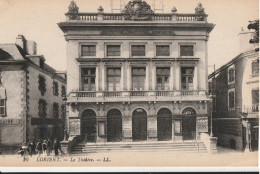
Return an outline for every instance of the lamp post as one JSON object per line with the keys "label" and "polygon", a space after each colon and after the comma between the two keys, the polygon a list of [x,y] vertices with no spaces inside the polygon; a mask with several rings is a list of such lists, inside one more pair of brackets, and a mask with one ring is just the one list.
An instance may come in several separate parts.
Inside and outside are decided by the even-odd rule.
{"label": "lamp post", "polygon": [[65,94],[62,99],[65,105],[63,112],[64,112],[64,131],[63,129],[64,133],[64,141],[67,141],[67,135],[66,137],[67,131],[67,122],[66,124],[67,117],[66,119],[67,115],[66,109],[67,99]]}

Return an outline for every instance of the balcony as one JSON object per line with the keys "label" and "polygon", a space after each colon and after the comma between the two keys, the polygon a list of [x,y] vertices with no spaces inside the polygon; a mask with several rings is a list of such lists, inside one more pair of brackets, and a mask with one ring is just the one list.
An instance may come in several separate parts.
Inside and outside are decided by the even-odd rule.
{"label": "balcony", "polygon": [[[119,13],[66,13],[67,19],[70,20],[89,21],[130,21],[128,20],[127,20],[125,14]],[[159,21],[186,22],[207,22],[207,15],[205,14],[189,14],[171,13],[159,13],[155,14],[149,14],[151,21]]]}
{"label": "balcony", "polygon": [[95,91],[97,92],[91,91],[83,91],[71,92],[68,98],[68,102],[120,102],[141,101],[201,101],[210,100],[208,97],[207,92],[204,90],[198,90],[186,91],[182,90],[170,91],[153,91],[149,90],[151,91]]}
{"label": "balcony", "polygon": [[259,116],[259,104],[254,104],[251,106],[243,106],[242,111],[243,114],[246,115],[246,118],[258,118]]}

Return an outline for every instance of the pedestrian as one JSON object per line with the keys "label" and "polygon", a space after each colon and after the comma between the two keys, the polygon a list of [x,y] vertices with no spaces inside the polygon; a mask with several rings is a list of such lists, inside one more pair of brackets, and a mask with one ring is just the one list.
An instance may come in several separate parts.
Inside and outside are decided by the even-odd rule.
{"label": "pedestrian", "polygon": [[24,154],[25,153],[23,148],[21,146],[18,152],[22,157]]}
{"label": "pedestrian", "polygon": [[42,145],[41,140],[38,140],[37,144],[36,145],[36,149],[39,155],[40,156],[42,152]]}
{"label": "pedestrian", "polygon": [[56,139],[58,138],[55,138],[54,143],[54,147],[53,147],[55,152],[55,156],[58,156],[59,154],[60,144],[58,140]]}
{"label": "pedestrian", "polygon": [[28,145],[28,151],[30,156],[32,156],[33,152],[34,154],[35,148],[34,146],[35,146],[33,142],[34,141],[30,141]]}
{"label": "pedestrian", "polygon": [[51,154],[52,148],[51,142],[50,138],[48,138],[47,143],[47,155],[49,156]]}
{"label": "pedestrian", "polygon": [[35,139],[33,139],[32,144],[32,154],[36,155],[36,146]]}
{"label": "pedestrian", "polygon": [[46,155],[47,151],[47,141],[45,139],[42,145],[43,154]]}

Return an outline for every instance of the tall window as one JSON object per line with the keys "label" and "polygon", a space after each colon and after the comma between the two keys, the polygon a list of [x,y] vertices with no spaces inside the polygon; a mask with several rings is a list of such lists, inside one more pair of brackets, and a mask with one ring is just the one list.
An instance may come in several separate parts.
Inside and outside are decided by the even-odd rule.
{"label": "tall window", "polygon": [[96,75],[96,69],[94,68],[83,68],[81,73],[82,75],[82,89],[85,91],[95,91],[96,89],[95,83]]}
{"label": "tall window", "polygon": [[39,113],[38,111],[38,113],[39,117],[44,118],[47,116],[47,109],[46,105],[47,105],[45,100],[41,99],[39,99],[38,106]]}
{"label": "tall window", "polygon": [[184,90],[193,90],[193,86],[194,72],[194,68],[192,67],[182,67],[181,70],[181,89]]}
{"label": "tall window", "polygon": [[132,44],[131,49],[132,56],[145,56],[145,45],[133,45]]}
{"label": "tall window", "polygon": [[170,56],[170,50],[169,47],[170,49],[169,45],[157,45],[156,48],[156,56]]}
{"label": "tall window", "polygon": [[139,68],[132,68],[132,78],[133,90],[144,90],[145,85],[146,71],[145,73],[146,69],[145,68],[141,68],[137,67]]}
{"label": "tall window", "polygon": [[257,62],[252,62],[252,76],[254,77],[259,76],[259,61],[255,61]]}
{"label": "tall window", "polygon": [[1,99],[0,97],[0,114],[2,117],[6,116],[6,99]]}
{"label": "tall window", "polygon": [[45,94],[46,90],[46,81],[44,77],[40,75],[39,74],[38,81],[38,88],[42,96]]}
{"label": "tall window", "polygon": [[56,120],[59,116],[59,104],[57,103],[53,103],[53,118],[56,118]]}
{"label": "tall window", "polygon": [[56,97],[57,96],[59,95],[59,91],[58,84],[57,82],[53,82],[53,93]]}
{"label": "tall window", "polygon": [[235,82],[235,68],[236,67],[232,66],[228,68],[228,83],[232,83]]}
{"label": "tall window", "polygon": [[193,45],[181,45],[180,48],[180,56],[194,56],[194,50]]}
{"label": "tall window", "polygon": [[235,110],[235,91],[236,90],[232,89],[228,91],[228,109],[231,110]]}
{"label": "tall window", "polygon": [[259,89],[255,90],[252,90],[252,111],[254,112],[258,112],[259,110]]}
{"label": "tall window", "polygon": [[120,45],[107,45],[107,56],[120,56]]}
{"label": "tall window", "polygon": [[157,90],[169,90],[169,82],[170,72],[170,68],[157,68]]}
{"label": "tall window", "polygon": [[108,90],[111,91],[119,91],[120,89],[120,85],[121,73],[121,69],[119,68],[108,68],[107,71],[107,80]]}
{"label": "tall window", "polygon": [[62,97],[66,96],[66,90],[65,86],[62,85],[62,92],[61,93]]}
{"label": "tall window", "polygon": [[96,56],[96,45],[82,45],[81,48],[81,56]]}

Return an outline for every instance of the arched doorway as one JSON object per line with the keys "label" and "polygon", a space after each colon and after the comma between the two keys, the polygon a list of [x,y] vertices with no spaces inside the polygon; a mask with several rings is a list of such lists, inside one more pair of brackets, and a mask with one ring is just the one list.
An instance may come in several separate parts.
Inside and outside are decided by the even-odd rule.
{"label": "arched doorway", "polygon": [[132,115],[132,135],[133,141],[138,141],[147,140],[147,114],[145,110],[140,108],[139,108],[135,110],[134,111]]}
{"label": "arched doorway", "polygon": [[196,138],[196,112],[193,108],[189,107],[187,108],[185,108],[182,112],[182,132],[183,140],[192,140]]}
{"label": "arched doorway", "polygon": [[122,116],[121,112],[117,109],[112,109],[108,111],[107,116],[107,141],[110,142],[118,142],[122,140]]}
{"label": "arched doorway", "polygon": [[81,134],[83,138],[84,141],[91,142],[96,142],[96,125],[97,123],[96,114],[93,110],[89,109],[87,109],[82,113],[81,122]]}
{"label": "arched doorway", "polygon": [[159,110],[157,114],[157,131],[158,141],[162,141],[171,140],[172,138],[172,114],[170,110],[166,108],[163,108]]}

